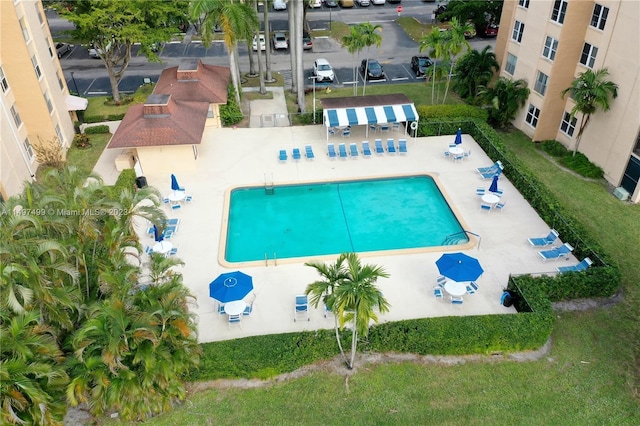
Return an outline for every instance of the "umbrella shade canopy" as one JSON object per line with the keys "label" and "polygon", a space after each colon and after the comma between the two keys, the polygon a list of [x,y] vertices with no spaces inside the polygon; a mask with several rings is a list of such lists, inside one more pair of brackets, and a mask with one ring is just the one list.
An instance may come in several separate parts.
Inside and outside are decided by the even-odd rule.
{"label": "umbrella shade canopy", "polygon": [[497,192],[498,190],[498,185],[499,175],[497,172],[493,177],[493,179],[489,189],[490,192]]}
{"label": "umbrella shade canopy", "polygon": [[211,297],[222,303],[239,300],[243,299],[247,294],[253,290],[252,277],[239,271],[225,273],[220,275],[210,283],[210,297]]}
{"label": "umbrella shade canopy", "polygon": [[171,174],[171,189],[174,191],[183,190],[183,188],[179,186],[177,179],[174,174]]}
{"label": "umbrella shade canopy", "polygon": [[153,226],[154,238],[156,242],[160,242],[164,240],[163,234],[156,225]]}
{"label": "umbrella shade canopy", "polygon": [[448,253],[442,255],[436,262],[439,272],[446,277],[458,282],[465,281],[476,281],[484,271],[478,260],[463,253]]}
{"label": "umbrella shade canopy", "polygon": [[459,128],[456,134],[455,140],[455,144],[458,145],[462,143],[462,133],[460,128]]}

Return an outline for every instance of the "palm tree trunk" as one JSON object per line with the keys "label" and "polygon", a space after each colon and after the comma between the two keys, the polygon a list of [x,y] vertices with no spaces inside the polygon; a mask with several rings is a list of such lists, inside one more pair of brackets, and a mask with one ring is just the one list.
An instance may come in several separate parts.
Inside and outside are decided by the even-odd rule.
{"label": "palm tree trunk", "polygon": [[[365,96],[367,79],[368,73],[368,58],[365,66],[365,70],[363,84],[363,96]],[[366,57],[369,58],[369,46],[367,49],[367,53]]]}
{"label": "palm tree trunk", "polygon": [[295,1],[296,5],[296,33],[297,57],[297,70],[296,75],[298,87],[299,89],[297,94],[299,109],[302,114],[306,112],[304,75],[304,71],[302,61],[302,33],[304,9],[302,1]]}
{"label": "palm tree trunk", "polygon": [[257,76],[255,64],[255,59],[254,54],[251,43],[250,41],[247,41],[247,45],[249,61],[250,70],[249,71],[249,76],[253,77]]}
{"label": "palm tree trunk", "polygon": [[355,358],[356,351],[357,347],[357,335],[356,320],[354,316],[353,330],[352,333],[352,342],[350,362],[349,361],[348,367],[349,369],[353,369]]}
{"label": "palm tree trunk", "polygon": [[233,85],[235,88],[236,103],[237,102],[239,106],[241,104],[240,97],[240,93],[241,89],[240,82],[238,76],[238,71],[235,56],[235,47],[233,46],[229,49],[230,67],[230,71]]}
{"label": "palm tree trunk", "polygon": [[581,123],[578,134],[577,134],[576,138],[576,142],[574,146],[573,152],[573,156],[575,156],[577,152],[583,133],[590,119],[590,114],[586,115],[583,115],[581,119]]}
{"label": "palm tree trunk", "polygon": [[269,39],[270,41],[270,27],[268,18],[269,2],[265,0],[263,10],[264,23],[265,41],[266,65],[266,81],[273,82],[273,79],[271,71],[270,54],[271,53]]}
{"label": "palm tree trunk", "polygon": [[454,65],[453,64],[453,60],[452,60],[449,72],[447,76],[447,82],[443,99],[443,105],[446,101],[446,100],[449,88]]}
{"label": "palm tree trunk", "polygon": [[342,357],[345,362],[346,363],[347,363],[347,359],[346,355],[342,346],[339,332],[339,328],[338,319],[334,312],[334,326],[337,343]]}
{"label": "palm tree trunk", "polygon": [[434,104],[435,86],[436,68],[435,68],[436,66],[435,61],[432,65],[433,69],[432,88],[432,93],[431,100],[433,106]]}
{"label": "palm tree trunk", "polygon": [[296,36],[296,23],[294,9],[294,3],[289,1],[288,10],[289,24],[290,46],[290,57],[292,74],[291,85],[292,85],[291,90],[292,93],[297,93],[297,84],[296,80],[297,70],[297,58],[298,54],[297,50],[298,46],[298,40]]}

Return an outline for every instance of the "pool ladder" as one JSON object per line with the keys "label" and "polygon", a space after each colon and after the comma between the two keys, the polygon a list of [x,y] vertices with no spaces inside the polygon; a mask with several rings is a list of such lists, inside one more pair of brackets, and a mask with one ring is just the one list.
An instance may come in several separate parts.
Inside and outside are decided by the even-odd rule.
{"label": "pool ladder", "polygon": [[268,195],[274,195],[275,191],[273,179],[273,174],[271,174],[271,181],[267,180],[267,176],[265,172],[264,179],[265,177],[265,194]]}
{"label": "pool ladder", "polygon": [[[269,266],[268,260],[269,262],[268,253],[265,252],[265,266]],[[277,256],[275,251],[274,254],[273,261],[274,261],[273,265],[276,266],[277,266]]]}

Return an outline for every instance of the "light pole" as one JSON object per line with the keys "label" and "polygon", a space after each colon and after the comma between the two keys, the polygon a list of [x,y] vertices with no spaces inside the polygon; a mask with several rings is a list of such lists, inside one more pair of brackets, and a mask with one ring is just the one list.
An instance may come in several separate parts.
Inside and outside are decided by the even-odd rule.
{"label": "light pole", "polygon": [[73,71],[71,72],[70,73],[76,92],[76,94],[79,95],[79,91],[75,80],[74,77],[74,73]]}
{"label": "light pole", "polygon": [[307,77],[313,81],[313,123],[316,124],[316,78],[313,76],[309,77]]}

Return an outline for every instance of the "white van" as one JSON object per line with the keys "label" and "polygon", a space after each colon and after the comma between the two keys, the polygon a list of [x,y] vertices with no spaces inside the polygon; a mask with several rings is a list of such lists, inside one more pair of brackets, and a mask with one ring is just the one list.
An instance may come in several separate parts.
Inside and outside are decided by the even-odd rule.
{"label": "white van", "polygon": [[287,9],[287,5],[285,1],[286,0],[274,0],[273,5],[273,9],[276,10],[285,10]]}

